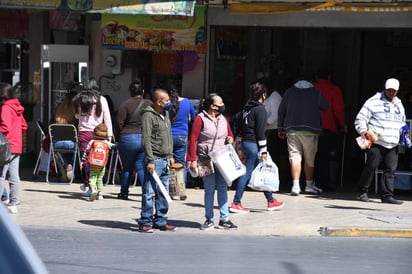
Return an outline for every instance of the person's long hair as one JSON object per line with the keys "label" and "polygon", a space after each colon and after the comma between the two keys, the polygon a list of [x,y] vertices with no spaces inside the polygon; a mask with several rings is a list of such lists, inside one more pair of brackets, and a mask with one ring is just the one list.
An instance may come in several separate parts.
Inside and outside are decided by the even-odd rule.
{"label": "person's long hair", "polygon": [[102,113],[102,105],[100,99],[100,95],[101,97],[100,91],[94,88],[83,87],[80,93],[77,94],[74,98],[74,103],[76,110],[80,109],[80,115],[83,116],[87,116],[92,115],[93,105],[95,105],[95,113],[99,118]]}
{"label": "person's long hair", "polygon": [[267,94],[267,88],[265,84],[259,81],[256,81],[251,84],[249,88],[251,100],[257,101],[264,95],[262,94]]}
{"label": "person's long hair", "polygon": [[73,99],[76,95],[76,93],[72,91],[69,91],[66,95],[64,99],[56,109],[55,112],[55,123],[60,124],[71,124],[74,122],[75,118],[76,109],[73,102]]}
{"label": "person's long hair", "polygon": [[171,122],[173,123],[176,119],[180,106],[179,101],[180,92],[176,86],[171,86],[169,93],[170,99],[172,106],[169,112]]}

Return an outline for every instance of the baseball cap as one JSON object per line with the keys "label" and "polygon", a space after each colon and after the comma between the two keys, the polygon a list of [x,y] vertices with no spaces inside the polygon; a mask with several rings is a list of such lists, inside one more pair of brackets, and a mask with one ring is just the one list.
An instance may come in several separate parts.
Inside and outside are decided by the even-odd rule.
{"label": "baseball cap", "polygon": [[389,78],[385,83],[385,89],[390,89],[399,90],[399,85],[400,85],[398,80],[394,78]]}

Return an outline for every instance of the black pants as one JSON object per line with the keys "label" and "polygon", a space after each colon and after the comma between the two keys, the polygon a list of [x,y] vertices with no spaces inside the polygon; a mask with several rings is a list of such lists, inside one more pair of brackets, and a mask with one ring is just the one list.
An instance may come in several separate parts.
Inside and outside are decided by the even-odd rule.
{"label": "black pants", "polygon": [[362,171],[360,176],[359,185],[361,193],[368,193],[369,188],[375,175],[375,171],[382,162],[383,166],[383,174],[384,178],[382,181],[381,189],[382,187],[381,196],[381,200],[394,195],[393,190],[395,171],[397,167],[398,161],[398,146],[391,149],[385,148],[379,145],[372,145],[371,148],[366,151],[367,157],[366,161],[365,166]]}

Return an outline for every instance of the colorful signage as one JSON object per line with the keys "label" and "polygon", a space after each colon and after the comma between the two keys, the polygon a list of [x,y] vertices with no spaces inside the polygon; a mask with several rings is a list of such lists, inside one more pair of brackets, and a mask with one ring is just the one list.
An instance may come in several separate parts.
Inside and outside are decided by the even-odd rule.
{"label": "colorful signage", "polygon": [[146,15],[132,15],[102,14],[101,24],[101,38],[102,46],[110,48],[125,49],[142,49],[156,51],[195,51],[202,54],[206,53],[205,6],[196,6],[194,16]]}

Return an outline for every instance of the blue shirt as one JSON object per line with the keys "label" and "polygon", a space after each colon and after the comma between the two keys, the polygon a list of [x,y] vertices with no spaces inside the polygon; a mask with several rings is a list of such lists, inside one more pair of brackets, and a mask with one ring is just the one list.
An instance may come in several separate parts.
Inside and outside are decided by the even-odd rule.
{"label": "blue shirt", "polygon": [[196,113],[194,108],[190,100],[186,98],[183,98],[183,100],[179,101],[179,109],[175,120],[172,125],[172,134],[175,135],[188,135],[189,126],[189,119],[192,123],[193,122],[195,117],[196,117]]}

